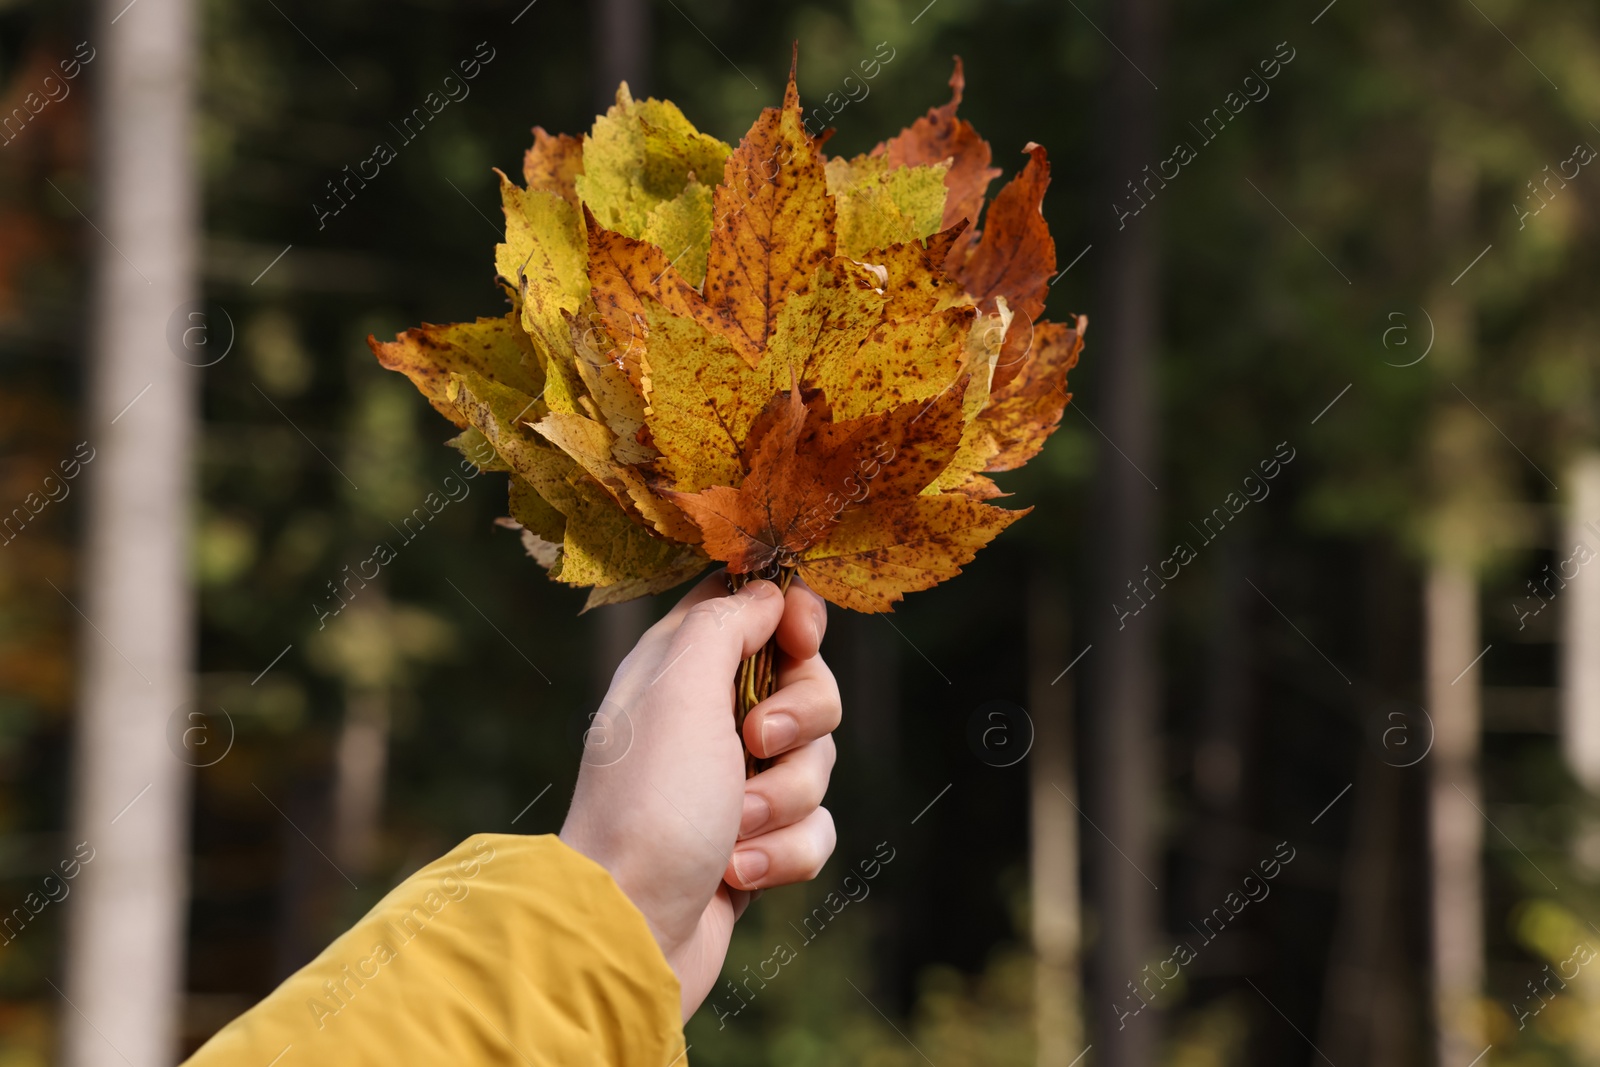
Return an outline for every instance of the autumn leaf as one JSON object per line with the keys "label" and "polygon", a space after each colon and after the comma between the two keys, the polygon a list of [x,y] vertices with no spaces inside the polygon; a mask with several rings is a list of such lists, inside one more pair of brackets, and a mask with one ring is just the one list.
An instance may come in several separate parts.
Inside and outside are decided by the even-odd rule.
{"label": "autumn leaf", "polygon": [[881,411],[903,403],[930,399],[950,389],[964,369],[967,338],[976,315],[974,307],[956,307],[918,318],[887,320],[873,330],[854,352],[841,353],[816,368],[813,379],[829,397],[839,415],[850,418]]}
{"label": "autumn leaf", "polygon": [[955,246],[944,266],[985,313],[993,311],[1002,297],[1015,315],[999,375],[1001,385],[1013,375],[1027,346],[1032,324],[1042,312],[1055,268],[1055,246],[1040,208],[1049,182],[1049,164],[1044,147],[1030,143],[1025,150],[1030,158],[1023,171],[1004,186],[987,211],[981,236],[975,243]]}
{"label": "autumn leaf", "polygon": [[700,541],[700,532],[672,502],[651,491],[642,472],[634,466],[617,460],[614,454],[615,436],[601,423],[573,414],[551,413],[534,424],[534,430],[574,460],[628,512],[666,538],[686,544]]}
{"label": "autumn leaf", "polygon": [[828,191],[823,159],[804,128],[792,69],[782,109],[766,109],[727,160],[723,180],[714,193],[714,218],[704,291],[706,301],[727,325],[727,335],[752,364],[756,362],[771,333],[785,299],[808,288],[816,268],[835,251],[835,209]]}
{"label": "autumn leaf", "polygon": [[[559,574],[560,552],[565,536],[566,516],[545,500],[533,486],[519,477],[513,477],[509,483],[508,503],[509,517],[501,520],[501,524],[523,531],[535,539],[534,544],[524,535],[524,544],[530,555],[548,570],[555,568]],[[538,541],[549,547],[541,552]]]}
{"label": "autumn leaf", "polygon": [[959,394],[951,392],[929,404],[909,404],[875,415],[835,423],[823,395],[803,398],[799,389],[775,397],[755,420],[742,459],[749,472],[737,489],[720,484],[697,493],[674,493],[670,496],[704,532],[706,553],[728,563],[731,573],[762,571],[774,562],[794,559],[827,536],[840,515],[867,500],[889,500],[914,496],[936,478],[958,446],[963,424]]}
{"label": "autumn leaf", "polygon": [[839,253],[858,259],[866,258],[872,250],[928,237],[940,227],[947,194],[943,185],[947,163],[894,168],[886,157],[860,156],[850,160],[832,159],[826,163],[827,186],[836,203]]}
{"label": "autumn leaf", "polygon": [[889,612],[905,593],[925,589],[955,576],[997,533],[1032,510],[1005,510],[955,494],[938,494],[888,501],[844,514],[825,540],[809,550],[799,561],[797,572],[815,592],[839,606],[863,612]]}
{"label": "autumn leaf", "polygon": [[685,210],[702,211],[709,223],[710,203],[694,188],[720,179],[730,147],[715,138],[699,132],[672,102],[653,99],[634,101],[625,84],[618,88],[615,104],[595,124],[582,146],[582,173],[575,178],[576,192],[604,226],[636,238],[645,236],[653,214],[664,205],[687,197],[691,202]]}
{"label": "autumn leaf", "polygon": [[918,316],[973,302],[954,279],[944,273],[943,266],[957,240],[971,226],[963,220],[921,241],[909,241],[876,251],[869,257],[884,270],[883,288],[886,299],[885,316],[891,319]]}
{"label": "autumn leaf", "polygon": [[1061,323],[1039,323],[1032,336],[1032,348],[1013,380],[995,393],[977,421],[994,439],[997,449],[984,468],[991,471],[1015,470],[1037,455],[1059,422],[1072,395],[1066,391],[1067,373],[1076,365],[1088,319],[1080,314],[1072,327]]}
{"label": "autumn leaf", "polygon": [[962,61],[957,57],[951,78],[952,98],[949,103],[932,109],[900,134],[877,146],[872,154],[884,156],[892,167],[912,167],[949,161],[949,167],[944,177],[947,194],[940,229],[947,229],[965,220],[970,226],[958,239],[963,246],[975,239],[977,226],[988,186],[1002,172],[990,166],[992,152],[989,145],[970,124],[955,115],[965,90]]}
{"label": "autumn leaf", "polygon": [[522,189],[501,173],[501,190],[506,222],[506,240],[496,248],[496,268],[499,277],[520,303],[522,326],[531,339],[546,379],[547,401],[555,410],[576,410],[579,390],[568,322],[587,298],[586,247],[577,210],[558,194],[538,189]]}
{"label": "autumn leaf", "polygon": [[380,342],[370,335],[367,342],[383,367],[405,374],[434,407],[458,426],[469,424],[458,408],[450,388],[451,374],[473,373],[534,398],[543,392],[543,374],[534,358],[534,349],[526,333],[522,331],[515,315],[497,319],[479,319],[474,322],[439,326],[426,324],[399,334],[394,342]]}
{"label": "autumn leaf", "polygon": [[[645,304],[646,352],[650,367],[650,411],[646,421],[651,444],[661,453],[654,466],[666,486],[679,492],[694,492],[711,486],[736,484],[743,472],[740,462],[741,448],[751,424],[773,394],[779,390],[776,360],[752,368],[724,334],[712,332],[693,318],[677,317],[652,301]],[[789,380],[788,367],[783,367],[782,381]]]}
{"label": "autumn leaf", "polygon": [[583,172],[582,139],[563,134],[552,136],[541,127],[535,126],[532,131],[536,142],[524,154],[523,177],[527,188],[555,193],[576,208],[579,202],[574,179]]}

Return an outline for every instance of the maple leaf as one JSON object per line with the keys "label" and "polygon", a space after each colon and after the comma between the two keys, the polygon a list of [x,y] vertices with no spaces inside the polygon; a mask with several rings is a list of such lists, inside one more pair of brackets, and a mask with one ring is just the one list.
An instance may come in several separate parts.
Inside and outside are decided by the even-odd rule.
{"label": "maple leaf", "polygon": [[[513,518],[548,542],[560,538],[559,566],[551,566],[551,577],[572,585],[611,586],[630,581],[643,593],[677,584],[681,577],[650,591],[646,586],[684,572],[695,559],[702,570],[706,557],[691,546],[657,538],[624,507],[614,490],[595,477],[570,452],[544,443],[545,436],[559,436],[594,462],[593,452],[577,445],[586,428],[572,423],[582,417],[556,415],[566,434],[553,431],[549,415],[536,426],[525,418],[531,409],[521,393],[473,374],[455,376],[458,407],[516,476],[512,484]],[[524,493],[529,488],[549,509],[538,508]],[[562,515],[559,532],[550,513]],[[667,501],[655,501],[659,508],[671,507]],[[604,434],[603,425],[589,423]]]}
{"label": "maple leaf", "polygon": [[860,260],[873,250],[928,237],[940,227],[946,200],[944,181],[947,163],[892,168],[887,157],[859,156],[853,159],[830,159],[826,165],[827,186],[835,201],[838,219],[838,252]]}
{"label": "maple leaf", "polygon": [[759,571],[778,561],[791,561],[825,538],[842,514],[866,500],[894,500],[916,495],[934,480],[956,450],[963,427],[959,394],[946,394],[930,404],[908,404],[871,416],[835,423],[821,394],[804,399],[798,387],[772,399],[753,425],[742,457],[748,472],[737,489],[722,484],[694,493],[669,494],[705,534],[704,550],[713,558],[727,562],[731,573]]}
{"label": "maple leaf", "polygon": [[1039,323],[1033,334],[1031,350],[1019,373],[1004,387],[995,391],[977,422],[995,441],[995,452],[986,465],[987,471],[1015,470],[1037,455],[1059,422],[1072,395],[1066,391],[1067,373],[1076,365],[1087,326],[1087,318],[1079,314],[1072,327],[1062,323]]}
{"label": "maple leaf", "polygon": [[993,311],[1002,297],[1015,315],[997,371],[1001,385],[1017,372],[1028,345],[1033,323],[1042,312],[1055,268],[1055,246],[1040,208],[1049,182],[1049,165],[1045,148],[1031,142],[1025,149],[1030,158],[1022,172],[1005,185],[987,210],[981,235],[976,242],[954,247],[944,266],[986,313]]}
{"label": "maple leaf", "polygon": [[461,428],[469,424],[449,387],[452,374],[471,372],[532,397],[543,392],[543,373],[534,358],[534,348],[513,314],[499,319],[479,319],[471,323],[425,325],[402,332],[393,342],[380,342],[370,335],[367,341],[382,367],[405,374],[436,409]]}
{"label": "maple leaf", "polygon": [[943,181],[948,191],[940,228],[947,229],[965,220],[970,226],[958,239],[963,246],[975,239],[978,220],[988,186],[1002,172],[990,166],[992,153],[989,145],[970,124],[955,115],[965,90],[962,61],[956,56],[954,71],[949,81],[953,96],[949,103],[932,109],[900,134],[878,145],[872,154],[885,156],[892,167],[911,167],[950,161]]}
{"label": "maple leaf", "polygon": [[908,592],[929,588],[956,575],[1000,531],[1033,509],[1008,510],[981,503],[959,494],[939,494],[892,500],[844,514],[825,540],[805,552],[796,571],[817,594],[842,607],[865,612],[888,612]]}
{"label": "maple leaf", "polygon": [[757,362],[785,300],[808,287],[816,268],[834,254],[836,216],[820,151],[804,128],[792,67],[782,109],[766,108],[726,162],[723,180],[714,191],[714,217],[704,290],[705,300],[727,325],[727,334],[751,363]]}
{"label": "maple leaf", "polygon": [[547,402],[556,410],[576,411],[580,390],[568,322],[587,298],[586,247],[577,210],[557,193],[536,189],[523,189],[499,174],[506,225],[506,240],[495,248],[498,277],[519,302],[521,324],[533,342],[546,382]]}
{"label": "maple leaf", "polygon": [[684,242],[670,251],[673,259],[699,248],[698,273],[692,260],[685,273],[697,278],[704,274],[704,243],[709,240],[711,204],[705,182],[720,179],[730,148],[722,142],[698,131],[672,102],[650,99],[635,102],[624,83],[618,90],[615,104],[595,124],[582,147],[583,171],[575,179],[575,188],[584,203],[606,227],[636,238],[649,237],[662,247]]}
{"label": "maple leaf", "polygon": [[532,130],[536,143],[525,152],[523,166],[524,180],[527,188],[556,193],[575,207],[579,205],[574,179],[583,172],[583,147],[581,139],[565,134],[551,135],[541,127],[535,126]]}

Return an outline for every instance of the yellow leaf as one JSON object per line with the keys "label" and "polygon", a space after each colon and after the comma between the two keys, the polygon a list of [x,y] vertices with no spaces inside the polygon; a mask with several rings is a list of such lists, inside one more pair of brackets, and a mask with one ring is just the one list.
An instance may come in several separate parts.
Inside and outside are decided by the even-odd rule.
{"label": "yellow leaf", "polygon": [[496,319],[479,319],[474,322],[443,325],[425,325],[400,333],[394,342],[379,342],[372,336],[367,340],[382,367],[405,374],[433,406],[458,426],[468,425],[449,392],[450,376],[455,373],[473,373],[534,398],[543,392],[543,377],[532,346],[514,315]]}
{"label": "yellow leaf", "polygon": [[483,433],[474,427],[469,427],[463,432],[445,443],[454,448],[466,459],[476,465],[480,472],[508,472],[512,469],[494,450]]}
{"label": "yellow leaf", "polygon": [[617,462],[614,456],[615,435],[604,425],[577,415],[552,413],[539,421],[534,427],[537,432],[577,462],[627,511],[664,536],[681,543],[694,543],[700,540],[700,532],[673,503],[651,492],[639,470],[632,465]]}
{"label": "yellow leaf", "polygon": [[530,419],[542,417],[542,406],[521,393],[471,373],[453,375],[459,410],[510,470],[531,486],[558,511],[568,515],[576,506],[565,478],[575,467],[574,460],[548,445],[531,429]]}
{"label": "yellow leaf", "polygon": [[967,224],[959,221],[954,227],[937,233],[923,241],[909,241],[872,252],[868,259],[884,268],[885,316],[892,319],[925,315],[952,307],[973,304],[973,300],[963,292],[959,284],[943,272],[942,264]]}
{"label": "yellow leaf", "polygon": [[495,248],[497,274],[520,297],[522,326],[532,339],[546,375],[549,405],[555,410],[576,410],[579,388],[568,318],[578,312],[588,294],[586,245],[578,212],[556,193],[518,187],[502,174],[501,188],[506,220],[506,241]]}
{"label": "yellow leaf", "polygon": [[741,449],[751,424],[770,398],[790,381],[789,366],[773,358],[752,369],[724,336],[710,331],[694,319],[673,316],[652,301],[646,303],[646,348],[651,380],[650,409],[646,422],[652,445],[662,454],[655,466],[677,492],[696,492],[714,485],[735,485],[742,478]]}
{"label": "yellow leaf", "polygon": [[633,579],[606,586],[598,586],[592,589],[580,614],[596,607],[625,601],[661,592],[695,578],[706,568],[708,561],[705,557],[692,553],[685,552],[675,559],[664,564],[659,571],[650,577]]}
{"label": "yellow leaf", "polygon": [[784,304],[774,324],[764,360],[776,360],[774,380],[781,388],[787,384],[785,366],[793,366],[807,385],[827,366],[849,360],[883,320],[887,299],[881,287],[881,277],[870,268],[843,257],[835,257],[818,267],[811,285],[803,292],[795,294]]}
{"label": "yellow leaf", "polygon": [[623,463],[647,463],[655,457],[655,451],[642,443],[638,435],[645,422],[645,400],[642,392],[643,383],[636,385],[631,379],[630,370],[638,371],[642,379],[642,345],[634,358],[633,367],[623,362],[623,350],[611,348],[603,317],[590,305],[585,314],[590,324],[586,329],[576,318],[570,325],[577,372],[595,408],[612,435],[612,458]]}
{"label": "yellow leaf", "polygon": [[[554,540],[548,513],[520,494],[530,489],[553,510],[565,516],[559,567],[552,567],[551,577],[572,585],[612,585],[618,582],[657,578],[682,562],[683,555],[694,550],[654,537],[566,452],[544,444],[516,407],[518,395],[476,376],[458,376],[461,407],[517,476],[513,481],[516,507],[513,518],[545,540]],[[605,427],[593,424],[604,434]]]}
{"label": "yellow leaf", "polygon": [[[558,546],[563,542],[566,524],[565,516],[551,505],[528,483],[514,474],[509,481],[509,505],[510,517],[520,527],[531,532],[542,540]],[[553,567],[557,561],[553,559],[544,565],[548,568]]]}
{"label": "yellow leaf", "polygon": [[696,289],[704,282],[711,232],[713,197],[712,187],[692,180],[676,198],[661,202],[649,212],[640,237],[664,251],[675,269]]}
{"label": "yellow leaf", "polygon": [[859,156],[854,159],[831,159],[826,166],[828,187],[835,200],[838,217],[838,252],[856,259],[869,258],[871,251],[900,243],[927,238],[939,228],[946,196],[944,182],[946,163],[891,168],[886,156]]}
{"label": "yellow leaf", "polygon": [[962,372],[967,339],[976,313],[973,307],[959,307],[922,317],[887,321],[877,327],[854,353],[838,355],[817,367],[812,379],[826,392],[838,418],[853,418],[881,411],[914,400],[928,400],[953,387]]}
{"label": "yellow leaf", "polygon": [[[643,237],[653,210],[664,202],[678,199],[693,176],[703,184],[720,181],[730,148],[718,139],[699,132],[672,102],[650,99],[635,102],[624,83],[618,90],[615,104],[597,120],[583,143],[583,173],[575,178],[576,191],[604,226],[635,238]],[[702,204],[709,224],[710,203]]]}
{"label": "yellow leaf", "polygon": [[686,547],[654,536],[619,507],[616,501],[579,471],[568,477],[578,504],[567,516],[560,575],[551,574],[565,584],[607,586],[630,581],[658,579],[677,572],[694,553]]}

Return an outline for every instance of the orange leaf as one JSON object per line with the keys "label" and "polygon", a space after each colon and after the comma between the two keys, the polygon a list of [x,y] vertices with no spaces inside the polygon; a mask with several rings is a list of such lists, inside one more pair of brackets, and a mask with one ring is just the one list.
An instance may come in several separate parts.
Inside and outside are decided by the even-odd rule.
{"label": "orange leaf", "polygon": [[527,188],[556,193],[577,208],[579,202],[574,183],[575,177],[583,172],[582,139],[566,134],[551,135],[540,126],[532,129],[536,143],[524,153],[523,173]]}
{"label": "orange leaf", "polygon": [[706,301],[723,322],[723,330],[752,365],[757,362],[786,298],[808,288],[815,269],[834,254],[836,216],[827,188],[823,159],[803,125],[792,67],[782,109],[766,108],[725,163],[723,182],[714,190],[714,217],[704,292]]}
{"label": "orange leaf", "polygon": [[944,181],[948,193],[941,226],[947,229],[966,219],[969,227],[958,240],[963,247],[977,238],[976,228],[988,186],[1002,171],[991,166],[991,148],[970,123],[955,116],[963,95],[964,77],[962,61],[956,56],[954,71],[949,81],[953,93],[950,103],[932,109],[897,136],[877,146],[873,155],[886,154],[892,167],[923,165],[952,160]]}
{"label": "orange leaf", "polygon": [[827,538],[841,515],[871,503],[913,497],[933,481],[954,456],[964,428],[959,389],[927,403],[905,404],[886,412],[834,423],[823,395],[791,390],[774,398],[754,421],[742,455],[749,473],[739,487],[717,486],[695,493],[668,493],[705,535],[704,549],[714,558],[726,561],[733,573],[760,571],[779,559],[792,559]]}
{"label": "orange leaf", "polygon": [[994,311],[997,298],[1003,296],[1015,315],[997,369],[997,385],[1003,385],[1015,371],[1027,346],[1030,325],[1042,313],[1055,267],[1055,246],[1041,209],[1050,171],[1045,148],[1031,142],[1025,150],[1030,158],[1023,171],[1004,186],[988,209],[982,234],[975,245],[954,248],[945,266],[986,313]]}
{"label": "orange leaf", "polygon": [[1040,322],[1032,332],[1032,348],[1009,384],[992,395],[990,405],[979,415],[978,423],[991,434],[1000,449],[984,469],[992,471],[1016,470],[1036,455],[1059,422],[1072,395],[1066,391],[1067,372],[1076,365],[1088,319],[1080,314],[1072,327],[1064,323]]}
{"label": "orange leaf", "polygon": [[965,250],[958,244],[944,265],[986,313],[994,311],[996,298],[1003,295],[1018,317],[1034,321],[1042,311],[1055,265],[1054,244],[1041,210],[1044,193],[1049,183],[1050,168],[1045,148],[1031,142],[1024,150],[1030,157],[1025,169],[1004,186],[990,206],[978,242]]}

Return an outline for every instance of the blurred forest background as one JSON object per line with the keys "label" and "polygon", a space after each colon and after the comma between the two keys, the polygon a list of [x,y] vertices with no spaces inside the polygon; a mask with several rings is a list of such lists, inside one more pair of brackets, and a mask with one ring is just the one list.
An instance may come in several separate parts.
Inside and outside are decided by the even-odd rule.
{"label": "blurred forest background", "polygon": [[[501,231],[494,166],[516,175],[533,126],[582,133],[623,77],[730,143],[780,96],[796,39],[802,101],[826,109],[834,154],[862,152],[948,98],[953,55],[966,63],[963,107],[1009,179],[1030,140],[1050,149],[1054,180],[1045,204],[1060,263],[1048,316],[1089,315],[1088,343],[1061,428],[1038,461],[1000,482],[1034,512],[954,580],[882,619],[833,613],[825,649],[846,694],[831,807],[840,845],[815,885],[767,893],[739,925],[723,986],[687,1029],[693,1063],[709,1065],[1522,1065],[1600,1065],[1600,809],[1600,416],[1600,126],[1600,9],[1577,0],[1296,0],[1289,4],[1097,0],[814,0],[767,6],[716,0],[340,0],[195,0],[192,187],[151,186],[192,200],[194,300],[156,306],[142,351],[187,376],[195,400],[90,403],[95,366],[120,344],[103,274],[149,263],[104,218],[135,176],[104,166],[147,122],[117,50],[160,41],[173,1],[0,0],[0,1035],[0,1066],[172,1062],[264,994],[403,877],[471,832],[555,832],[576,775],[578,737],[623,649],[674,597],[577,615],[584,595],[548,582],[507,530],[499,476],[481,477],[333,620],[331,590],[456,464],[445,426],[404,379],[378,369],[364,338],[503,310],[490,258]],[[89,521],[122,431],[194,418],[171,452],[192,470],[184,506],[141,520],[184,549],[193,600],[167,613],[195,645],[177,656],[186,692],[113,747],[83,724],[123,708],[84,657],[122,669],[96,616],[96,553],[139,550],[144,533]],[[481,70],[413,139],[393,128],[471,57]],[[331,189],[382,140],[399,153],[351,196]],[[151,929],[171,967],[108,947],[123,928]],[[840,908],[846,874],[887,855],[875,878]],[[126,863],[162,866],[155,884],[114,876]],[[106,801],[101,767],[133,786]],[[775,944],[796,956],[770,978]]]}

